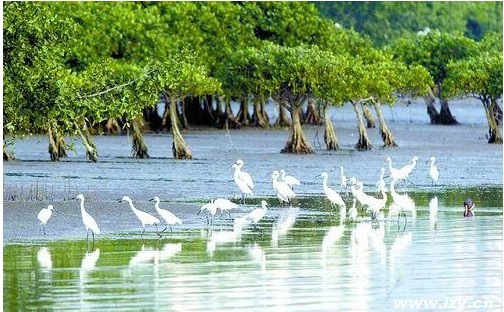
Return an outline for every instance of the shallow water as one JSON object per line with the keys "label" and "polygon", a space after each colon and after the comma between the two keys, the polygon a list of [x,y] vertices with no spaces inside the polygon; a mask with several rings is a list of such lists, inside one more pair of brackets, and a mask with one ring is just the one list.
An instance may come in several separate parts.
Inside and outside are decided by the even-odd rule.
{"label": "shallow water", "polygon": [[[264,130],[248,129],[233,131],[192,129],[183,133],[195,158],[191,161],[172,160],[170,134],[146,134],[151,159],[142,160],[130,159],[130,138],[126,136],[96,136],[100,162],[87,163],[80,142],[76,141],[76,153],[58,163],[48,161],[46,137],[37,136],[18,141],[14,147],[18,161],[4,163],[3,207],[4,227],[4,310],[36,309],[43,310],[89,310],[106,309],[137,310],[334,310],[410,310],[451,308],[455,302],[460,310],[481,310],[484,304],[492,310],[502,310],[502,146],[487,145],[483,110],[478,104],[462,102],[451,107],[462,125],[455,127],[429,126],[424,105],[399,106],[384,111],[399,148],[381,149],[378,129],[368,130],[375,149],[366,153],[352,150],[357,138],[354,116],[347,108],[333,110],[332,116],[342,150],[333,153],[318,149],[314,155],[287,155],[279,153],[289,134],[285,129]],[[333,209],[323,197],[320,172],[329,171],[329,185],[339,190],[339,167],[343,166],[348,177],[355,176],[364,182],[366,192],[373,196],[381,167],[387,167],[386,157],[391,156],[396,167],[404,165],[416,154],[420,159],[409,181],[395,188],[400,193],[407,192],[416,204],[415,214],[408,213],[407,219],[387,216],[389,209],[385,210],[378,228],[371,223],[368,215],[361,216],[356,223],[340,222],[338,210]],[[232,165],[239,157],[245,161],[244,169],[253,175],[256,195],[231,214],[238,220],[265,199],[272,205],[256,231],[249,225],[235,231],[228,216],[217,216],[211,228],[203,216],[195,216],[200,206],[211,198],[222,197],[237,200],[237,190],[232,180]],[[126,203],[115,202],[124,195],[129,195],[140,209],[154,213],[153,203],[147,200],[156,195],[161,197],[161,206],[179,215],[184,222],[158,240],[152,227],[140,238],[142,227]],[[280,208],[272,189],[269,173],[282,168],[303,182],[295,190],[299,195],[292,208]],[[86,208],[96,219],[102,231],[94,244],[86,242],[78,202],[69,199],[82,192],[86,199]],[[38,211],[49,204],[58,210],[49,221],[43,235],[36,218]],[[441,176],[437,186],[431,186],[426,161],[432,154],[436,157]],[[476,203],[476,218],[461,218],[462,201],[471,196]],[[304,127],[309,141],[323,140],[323,127]],[[432,214],[429,205],[434,196],[439,199],[438,214]],[[352,202],[351,195],[341,192],[349,208]],[[389,197],[387,208],[393,203]]]}
{"label": "shallow water", "polygon": [[[140,232],[127,231],[101,236],[94,244],[81,239],[26,242],[7,244],[4,249],[4,310],[16,310],[26,307],[55,310],[91,310],[119,308],[123,310],[233,310],[237,309],[258,310],[393,310],[401,300],[438,300],[440,305],[449,300],[468,299],[463,310],[482,310],[471,306],[482,300],[494,310],[502,309],[502,208],[496,205],[502,201],[502,190],[492,188],[485,197],[488,201],[480,199],[477,217],[461,218],[459,205],[452,206],[443,200],[443,194],[416,194],[416,216],[408,215],[406,224],[403,218],[385,216],[379,225],[372,224],[366,215],[355,223],[347,222],[340,224],[338,214],[319,198],[303,199],[301,207],[287,208],[273,207],[259,226],[260,232],[246,225],[241,229],[225,216],[210,227],[201,219],[198,225],[187,225],[158,240],[152,228],[140,239]],[[434,196],[440,197],[437,215],[431,215],[427,202]],[[232,213],[237,220],[245,214]]]}

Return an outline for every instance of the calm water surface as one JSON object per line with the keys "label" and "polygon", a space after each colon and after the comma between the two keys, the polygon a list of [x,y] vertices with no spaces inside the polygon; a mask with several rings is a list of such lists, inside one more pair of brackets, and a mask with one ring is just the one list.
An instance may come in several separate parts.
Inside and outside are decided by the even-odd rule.
{"label": "calm water surface", "polygon": [[[336,153],[318,149],[316,154],[307,156],[279,154],[288,136],[285,130],[245,130],[225,132],[221,130],[199,131],[195,129],[183,133],[196,159],[189,161],[176,161],[171,158],[171,137],[166,134],[149,134],[146,139],[152,159],[136,160],[130,158],[130,138],[126,136],[96,137],[100,159],[96,164],[87,162],[80,143],[76,140],[76,153],[58,163],[47,162],[47,139],[40,135],[20,141],[13,147],[19,160],[3,164],[4,310],[161,310],[180,311],[218,310],[297,311],[332,310],[389,311],[446,310],[501,311],[503,306],[502,263],[502,146],[487,145],[483,110],[479,105],[464,103],[451,109],[462,123],[459,127],[428,126],[424,106],[399,107],[385,112],[399,148],[383,150],[377,129],[368,132],[376,150],[359,153],[352,148],[357,140],[355,123],[351,110],[334,110],[333,118],[342,149]],[[386,157],[391,156],[398,168],[417,155],[420,159],[409,182],[395,188],[415,200],[416,211],[397,222],[397,215],[389,216],[390,199],[379,224],[371,224],[368,215],[360,216],[357,222],[341,222],[338,209],[332,209],[323,197],[320,172],[329,171],[329,185],[339,190],[339,167],[344,165],[347,176],[355,176],[364,182],[366,192],[373,195],[381,167],[387,167]],[[204,217],[195,215],[200,206],[211,198],[222,197],[236,200],[237,190],[232,181],[232,163],[241,157],[256,183],[255,196],[233,213],[233,219],[217,216],[213,226],[208,226]],[[139,209],[155,213],[150,197],[161,196],[161,207],[174,211],[185,222],[159,240],[151,227],[141,238],[141,225],[126,204],[115,201],[124,195],[130,195]],[[281,208],[272,190],[269,172],[282,168],[303,181],[296,191],[299,197],[292,208]],[[95,243],[86,242],[78,202],[70,199],[80,193],[86,196],[86,208],[97,220],[102,230]],[[239,220],[258,205],[265,198],[271,206],[257,231]],[[62,213],[52,215],[43,236],[35,215],[50,203]],[[435,155],[441,176],[438,185],[431,187],[426,160]],[[471,196],[476,202],[476,218],[462,218],[462,201]],[[305,127],[309,141],[323,140],[322,127]],[[351,195],[341,192],[349,208],[352,203]],[[438,200],[437,214],[432,206],[435,196]]]}
{"label": "calm water surface", "polygon": [[[142,240],[139,233],[119,233],[114,237],[103,237],[93,244],[82,239],[9,244],[4,247],[4,310],[18,310],[26,307],[54,310],[153,309],[183,311],[239,309],[256,310],[394,310],[398,300],[439,300],[439,305],[448,300],[469,299],[464,310],[482,310],[468,306],[476,300],[484,300],[495,310],[502,309],[502,209],[495,205],[502,201],[502,189],[488,191],[488,202],[482,202],[476,218],[460,218],[460,207],[448,206],[440,199],[437,214],[431,214],[429,207],[422,204],[433,194],[419,194],[413,197],[419,204],[415,216],[408,215],[408,224],[394,216],[373,226],[366,216],[355,223],[339,221],[338,213],[330,210],[322,198],[305,199],[301,204],[307,208],[272,208],[260,226],[262,233],[247,225],[240,227],[239,222],[217,217],[215,225],[181,229],[158,240],[151,230]],[[238,220],[241,213],[233,216]]]}

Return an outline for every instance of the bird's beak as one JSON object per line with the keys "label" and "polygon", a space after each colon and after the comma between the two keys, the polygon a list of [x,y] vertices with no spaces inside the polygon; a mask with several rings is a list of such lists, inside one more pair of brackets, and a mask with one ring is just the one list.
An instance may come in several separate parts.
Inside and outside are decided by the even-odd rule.
{"label": "bird's beak", "polygon": [[117,199],[116,202],[122,202],[122,199]]}
{"label": "bird's beak", "polygon": [[149,201],[154,201],[154,198],[150,198],[152,199],[149,199]]}

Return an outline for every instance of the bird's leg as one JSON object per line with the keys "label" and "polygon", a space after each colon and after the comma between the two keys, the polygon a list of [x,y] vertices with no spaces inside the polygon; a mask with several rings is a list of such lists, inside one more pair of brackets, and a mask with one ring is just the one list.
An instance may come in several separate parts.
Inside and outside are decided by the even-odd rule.
{"label": "bird's leg", "polygon": [[404,214],[405,224],[404,228],[405,228],[407,224],[407,219],[405,211]]}
{"label": "bird's leg", "polygon": [[172,234],[173,234],[171,225],[169,225],[171,235]]}
{"label": "bird's leg", "polygon": [[145,227],[143,227],[143,233],[142,231],[141,237],[143,237],[143,235],[145,232]]}
{"label": "bird's leg", "polygon": [[94,248],[94,244],[95,240],[94,235],[94,231],[90,231],[92,232],[92,236],[93,240],[92,249]]}
{"label": "bird's leg", "polygon": [[162,239],[162,236],[158,230],[158,227],[156,223],[155,224],[156,229],[156,233],[160,239],[161,237]]}
{"label": "bird's leg", "polygon": [[87,243],[88,240],[88,236],[89,232],[87,229],[86,234],[87,232],[86,241]]}
{"label": "bird's leg", "polygon": [[43,225],[42,224],[43,235],[46,235],[45,230],[45,226]]}
{"label": "bird's leg", "polygon": [[[166,232],[164,231],[168,228],[167,227],[166,225],[165,227],[161,232],[161,233],[164,232]],[[170,228],[171,228],[171,227],[170,226]]]}
{"label": "bird's leg", "polygon": [[232,221],[233,219],[228,209],[228,211],[229,217]]}

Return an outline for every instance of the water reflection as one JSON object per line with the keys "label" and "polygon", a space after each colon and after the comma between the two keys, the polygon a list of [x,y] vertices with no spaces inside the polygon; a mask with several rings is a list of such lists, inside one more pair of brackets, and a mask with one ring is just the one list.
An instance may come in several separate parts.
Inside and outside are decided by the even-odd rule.
{"label": "water reflection", "polygon": [[81,307],[81,310],[87,310],[91,307],[86,305],[87,296],[89,292],[92,288],[91,284],[92,278],[89,277],[90,272],[94,270],[100,255],[100,249],[97,249],[91,252],[86,252],[82,260],[81,265],[79,272],[79,284],[80,286],[79,291],[79,295]]}
{"label": "water reflection", "polygon": [[182,243],[165,243],[162,248],[158,249],[151,247],[146,247],[143,243],[140,250],[130,259],[128,267],[132,268],[150,264],[154,264],[154,266],[158,266],[162,261],[166,261],[182,251]]}
{"label": "water reflection", "polygon": [[51,255],[47,247],[44,246],[39,249],[37,253],[37,260],[41,269],[46,272],[50,271],[52,268],[52,262]]}
{"label": "water reflection", "polygon": [[[134,310],[257,310],[266,311],[289,310],[349,310],[374,311],[393,306],[393,300],[409,296],[413,299],[442,296],[456,296],[468,288],[477,296],[487,295],[493,300],[495,309],[501,308],[502,277],[502,208],[492,211],[486,207],[489,216],[480,215],[470,220],[460,217],[459,207],[438,206],[443,213],[435,213],[437,205],[444,205],[435,197],[424,196],[416,201],[418,211],[417,222],[408,223],[408,228],[397,227],[396,219],[372,223],[368,218],[354,222],[339,223],[339,219],[323,210],[298,208],[272,209],[269,220],[263,220],[264,233],[254,232],[237,218],[233,225],[227,220],[213,226],[189,229],[169,240],[157,239],[117,239],[104,237],[97,242],[98,249],[84,253],[85,241],[56,241],[31,253],[32,247],[7,245],[4,250],[4,310],[21,310],[27,305],[39,310],[90,310],[109,309]],[[450,226],[439,227],[432,236],[431,219],[440,224],[449,222]],[[436,284],[436,288],[429,287],[426,281]],[[272,224],[268,223],[275,215],[277,219]],[[39,274],[25,274],[34,270]]]}
{"label": "water reflection", "polygon": [[278,247],[278,243],[279,239],[286,236],[289,231],[294,225],[298,216],[300,211],[300,207],[291,207],[286,211],[282,211],[277,221],[272,225],[271,246],[274,247]]}
{"label": "water reflection", "polygon": [[436,196],[429,201],[429,215],[430,227],[431,229],[435,229],[437,224],[438,204],[438,197]]}
{"label": "water reflection", "polygon": [[328,253],[330,249],[330,248],[335,247],[336,242],[340,240],[343,236],[345,230],[345,226],[344,225],[340,225],[338,226],[334,226],[329,228],[326,232],[323,239],[322,244],[321,258],[322,262],[322,266],[325,270],[327,267],[327,263]]}
{"label": "water reflection", "polygon": [[247,221],[243,218],[236,218],[233,222],[233,230],[225,230],[221,229],[216,231],[212,226],[207,231],[207,243],[206,248],[207,254],[211,257],[213,257],[218,244],[222,244],[235,243],[240,241],[242,236],[244,224],[245,225]]}
{"label": "water reflection", "polygon": [[260,264],[261,271],[265,272],[266,270],[266,254],[263,248],[256,243],[252,245],[247,247],[247,249],[248,253],[253,261]]}

